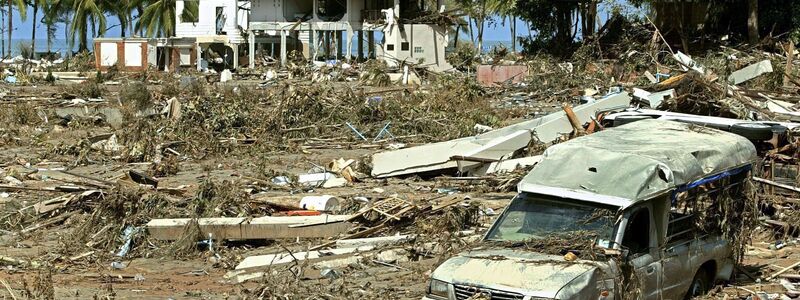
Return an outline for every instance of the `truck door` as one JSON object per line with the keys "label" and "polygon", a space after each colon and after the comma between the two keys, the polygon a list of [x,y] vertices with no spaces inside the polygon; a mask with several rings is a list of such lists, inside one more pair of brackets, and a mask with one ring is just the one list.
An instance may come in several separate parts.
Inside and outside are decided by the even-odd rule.
{"label": "truck door", "polygon": [[694,227],[694,215],[676,212],[670,212],[665,246],[662,257],[663,261],[662,264],[664,273],[662,278],[663,296],[663,300],[678,299],[683,299],[693,279],[695,267],[691,258],[693,253],[697,250],[694,246],[695,242]]}
{"label": "truck door", "polygon": [[643,206],[635,210],[630,214],[622,242],[622,246],[628,249],[629,253],[628,258],[632,273],[626,276],[626,293],[634,295],[625,295],[622,297],[626,299],[632,296],[640,299],[653,300],[658,300],[660,295],[662,270],[661,267],[660,256],[657,245],[655,229],[651,212],[649,206]]}

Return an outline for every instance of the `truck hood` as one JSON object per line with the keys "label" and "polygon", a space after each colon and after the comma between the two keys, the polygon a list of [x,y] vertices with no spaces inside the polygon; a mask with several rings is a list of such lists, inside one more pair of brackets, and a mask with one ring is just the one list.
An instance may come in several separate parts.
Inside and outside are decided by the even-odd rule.
{"label": "truck hood", "polygon": [[[580,260],[568,262],[561,256],[542,254],[533,252],[507,249],[492,249],[490,250],[475,250],[462,253],[446,261],[433,272],[432,278],[457,285],[461,285],[520,293],[527,296],[554,298],[558,295],[565,295],[584,294],[580,291],[587,288],[596,290],[596,282],[599,278],[598,273],[600,262]],[[562,290],[568,283],[571,287]]]}

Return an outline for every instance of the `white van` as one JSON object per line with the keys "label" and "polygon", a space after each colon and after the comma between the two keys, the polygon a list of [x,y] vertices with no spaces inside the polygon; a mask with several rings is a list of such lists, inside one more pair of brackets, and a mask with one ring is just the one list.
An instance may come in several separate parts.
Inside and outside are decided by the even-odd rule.
{"label": "white van", "polygon": [[756,151],[752,143],[739,135],[689,124],[659,120],[642,120],[568,141],[548,148],[543,159],[518,185],[519,193],[493,224],[478,247],[449,259],[433,271],[425,299],[448,300],[482,299],[502,300],[511,299],[682,299],[706,293],[717,280],[726,280],[731,276],[734,264],[733,249],[727,238],[731,233],[723,223],[731,213],[738,213],[747,206],[742,190],[756,157]]}

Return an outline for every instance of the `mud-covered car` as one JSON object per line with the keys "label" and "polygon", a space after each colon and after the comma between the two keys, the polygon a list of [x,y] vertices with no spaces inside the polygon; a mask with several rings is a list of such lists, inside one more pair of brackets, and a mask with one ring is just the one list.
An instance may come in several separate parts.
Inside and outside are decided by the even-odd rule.
{"label": "mud-covered car", "polygon": [[659,120],[643,120],[575,139],[551,147],[545,151],[543,160],[519,183],[517,195],[490,228],[478,247],[451,258],[439,266],[432,274],[425,299],[681,299],[706,293],[716,281],[728,279],[732,274],[734,259],[733,238],[742,227],[735,215],[752,208],[744,196],[745,183],[756,156],[754,145],[741,136],[696,125]]}

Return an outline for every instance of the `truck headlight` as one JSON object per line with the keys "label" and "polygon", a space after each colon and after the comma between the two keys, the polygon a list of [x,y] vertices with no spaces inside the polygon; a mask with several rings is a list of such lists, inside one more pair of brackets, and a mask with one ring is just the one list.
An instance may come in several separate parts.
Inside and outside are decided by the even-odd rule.
{"label": "truck headlight", "polygon": [[449,288],[449,284],[443,281],[434,279],[431,279],[429,285],[428,290],[428,294],[435,296],[444,298],[448,298]]}

